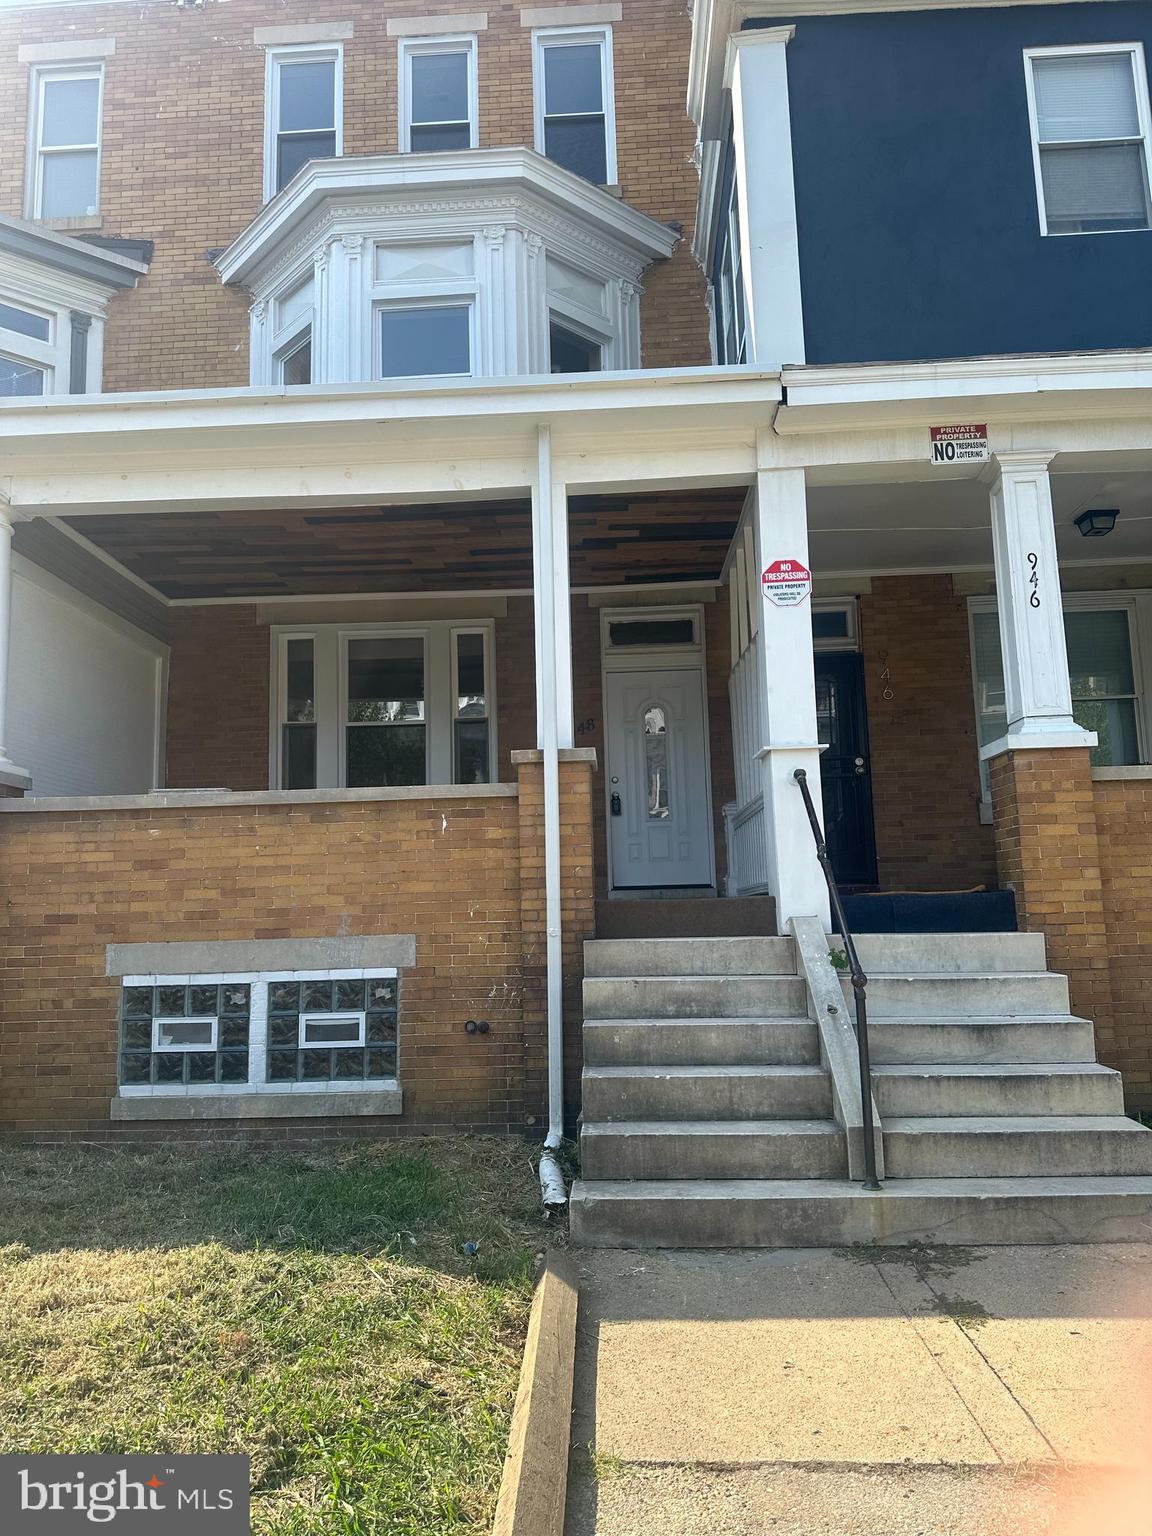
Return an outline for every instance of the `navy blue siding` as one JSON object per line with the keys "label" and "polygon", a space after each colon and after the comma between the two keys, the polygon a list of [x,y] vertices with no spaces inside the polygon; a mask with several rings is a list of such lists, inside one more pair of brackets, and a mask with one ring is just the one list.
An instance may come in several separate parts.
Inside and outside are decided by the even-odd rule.
{"label": "navy blue siding", "polygon": [[1023,64],[1025,47],[1143,41],[1152,66],[1152,3],[1095,3],[797,18],[787,54],[807,360],[811,363],[922,359],[1152,346],[1152,231],[1044,237],[1040,236]]}

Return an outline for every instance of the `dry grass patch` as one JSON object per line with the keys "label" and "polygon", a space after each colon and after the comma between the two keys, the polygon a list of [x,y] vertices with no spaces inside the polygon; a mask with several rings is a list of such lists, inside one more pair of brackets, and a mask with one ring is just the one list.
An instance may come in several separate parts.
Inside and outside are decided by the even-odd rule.
{"label": "dry grass patch", "polygon": [[[494,1505],[530,1299],[533,1260],[544,1240],[530,1148],[509,1141],[463,1139],[294,1157],[231,1151],[7,1148],[0,1153],[0,1298],[6,1325],[0,1340],[0,1451],[211,1451],[249,1454],[252,1464],[254,1530],[264,1536],[428,1536],[485,1527]],[[462,1251],[465,1241],[480,1244],[473,1260]]]}

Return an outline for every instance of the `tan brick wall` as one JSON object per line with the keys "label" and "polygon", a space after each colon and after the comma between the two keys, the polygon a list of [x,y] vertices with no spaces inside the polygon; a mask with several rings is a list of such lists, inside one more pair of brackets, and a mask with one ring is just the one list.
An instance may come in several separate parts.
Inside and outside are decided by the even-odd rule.
{"label": "tan brick wall", "polygon": [[[350,19],[355,36],[344,45],[346,154],[394,152],[397,147],[397,41],[386,36],[388,16],[414,14],[412,0],[322,0],[288,8],[279,0],[231,0],[183,10],[172,4],[27,8],[0,16],[0,212],[23,215],[28,66],[16,62],[20,43],[115,37],[115,54],[106,60],[100,234],[155,240],[152,270],[136,291],[112,301],[105,350],[105,389],[174,389],[248,384],[247,297],[223,287],[206,253],[229,244],[260,210],[262,199],[264,53],[252,40],[254,26]],[[684,106],[690,21],[681,0],[624,0],[624,17],[614,28],[619,179],[625,200],[659,220],[681,224],[686,238],[671,261],[650,272],[642,307],[644,363],[655,367],[709,362],[703,280],[689,250],[698,182],[691,160],[694,134]],[[532,144],[531,30],[519,26],[519,4],[488,5],[489,29],[479,35],[480,137],[482,147]],[[434,6],[436,14],[476,9],[471,0]]]}
{"label": "tan brick wall", "polygon": [[[6,923],[0,950],[0,1123],[8,1133],[179,1137],[196,1133],[178,1123],[158,1129],[110,1125],[108,1103],[116,1088],[118,980],[104,976],[107,943],[416,933],[416,966],[402,974],[400,1032],[404,1116],[344,1126],[338,1121],[276,1122],[268,1134],[314,1140],[339,1129],[384,1136],[445,1128],[536,1132],[545,1113],[541,769],[523,768],[523,795],[308,805],[7,814],[0,818],[0,887],[5,891]],[[566,996],[573,1059],[578,1059],[581,941],[590,932],[592,903],[588,765],[576,762],[562,766],[562,853]],[[466,1035],[462,1025],[470,1016],[490,1021],[488,1035]]]}
{"label": "tan brick wall", "polygon": [[1094,782],[1092,786],[1098,836],[1104,907],[1107,924],[1113,1018],[1113,1036],[1105,1059],[1123,1070],[1128,1101],[1135,1106],[1152,1110],[1152,782],[1144,778]]}
{"label": "tan brick wall", "polygon": [[870,593],[860,598],[860,618],[865,674],[879,884],[887,890],[948,890],[997,883],[992,831],[979,821],[980,788],[966,601],[954,593],[949,576],[875,577]]}

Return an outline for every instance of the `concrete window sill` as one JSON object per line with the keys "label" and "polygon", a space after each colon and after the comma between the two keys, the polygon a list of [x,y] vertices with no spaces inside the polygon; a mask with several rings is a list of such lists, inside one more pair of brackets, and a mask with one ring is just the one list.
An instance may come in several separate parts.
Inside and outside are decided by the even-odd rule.
{"label": "concrete window sill", "polygon": [[140,1094],[116,1096],[110,1102],[110,1118],[114,1121],[197,1121],[262,1120],[281,1118],[374,1116],[394,1116],[402,1113],[402,1090],[398,1084],[387,1084],[361,1090],[272,1091],[233,1093]]}

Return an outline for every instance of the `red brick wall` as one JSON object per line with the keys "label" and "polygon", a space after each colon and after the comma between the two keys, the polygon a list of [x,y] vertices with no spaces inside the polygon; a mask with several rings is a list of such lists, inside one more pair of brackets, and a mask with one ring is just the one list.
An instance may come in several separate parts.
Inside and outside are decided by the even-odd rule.
{"label": "red brick wall", "polygon": [[[277,0],[233,0],[185,10],[171,4],[29,8],[0,14],[0,212],[23,215],[29,66],[16,61],[20,43],[114,37],[116,53],[106,60],[100,234],[155,240],[152,270],[137,290],[112,301],[105,350],[105,389],[165,389],[241,385],[248,383],[247,298],[222,286],[206,252],[230,244],[262,207],[264,48],[253,43],[254,26],[351,20],[355,36],[344,44],[344,130],[347,155],[397,150],[397,44],[386,32],[387,17],[414,14],[413,0],[314,0],[305,7]],[[690,19],[681,0],[624,0],[624,18],[613,27],[619,179],[625,200],[663,222],[679,222],[686,237],[673,258],[649,274],[641,313],[644,363],[654,367],[709,362],[704,283],[689,249],[698,181],[692,162],[694,131],[684,108]],[[533,143],[531,33],[519,23],[518,3],[488,4],[488,30],[478,35],[481,147]],[[435,6],[436,14],[476,9],[471,0]]]}
{"label": "red brick wall", "polygon": [[[148,1127],[109,1123],[109,1101],[116,1087],[118,980],[105,976],[105,945],[112,943],[416,933],[416,966],[402,974],[400,1032],[404,1116],[363,1122],[349,1129],[379,1135],[452,1128],[497,1131],[539,1130],[544,1116],[543,880],[539,765],[522,768],[522,794],[389,801],[48,813],[10,812],[0,817],[0,886],[5,892],[6,920],[0,950],[0,1125],[18,1134],[148,1137]],[[582,938],[591,930],[591,870],[588,766],[575,762],[562,768],[562,849],[566,989],[572,1026],[577,1026]],[[343,1125],[339,1121],[270,1122],[270,1135],[316,1139]],[[471,1016],[489,1020],[489,1035],[465,1035],[462,1024]],[[150,1133],[176,1138],[193,1133],[176,1121]]]}
{"label": "red brick wall", "polygon": [[860,620],[864,660],[879,884],[887,890],[947,890],[997,883],[992,831],[979,821],[980,788],[966,601],[954,593],[949,576],[875,577],[870,594],[860,598]]}

